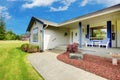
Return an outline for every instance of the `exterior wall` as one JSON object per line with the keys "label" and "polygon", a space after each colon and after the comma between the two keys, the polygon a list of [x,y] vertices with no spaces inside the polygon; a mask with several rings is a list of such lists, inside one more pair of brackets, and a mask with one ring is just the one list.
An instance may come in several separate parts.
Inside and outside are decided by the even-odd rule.
{"label": "exterior wall", "polygon": [[[52,49],[60,45],[70,44],[69,43],[69,29],[62,28],[52,27],[48,27],[48,28],[44,30],[44,49]],[[65,34],[65,33],[67,33],[66,37]]]}
{"label": "exterior wall", "polygon": [[[42,47],[42,36],[40,30],[42,30],[42,26],[44,26],[38,22],[35,22],[32,27],[30,31],[30,35],[31,33],[30,38],[30,44],[37,45],[39,45],[39,47]],[[38,27],[38,42],[33,42],[33,34],[32,36],[33,32],[34,27],[35,28]]]}
{"label": "exterior wall", "polygon": [[112,47],[117,47],[117,42],[116,44],[117,39],[116,41],[117,37],[116,39],[117,35],[116,34],[117,34],[116,27],[117,27],[116,20],[112,20],[112,33],[116,33],[115,34],[115,40],[112,40]]}
{"label": "exterior wall", "polygon": [[[72,43],[77,42],[75,43],[79,43],[79,27],[77,27],[73,29],[70,29],[70,43]],[[86,27],[82,26],[82,45],[84,45],[85,41],[84,43],[85,37],[85,28]],[[73,42],[72,41],[72,31],[73,33]],[[77,36],[76,34],[77,32]]]}
{"label": "exterior wall", "polygon": [[118,20],[117,21],[117,47],[120,47],[120,19]]}

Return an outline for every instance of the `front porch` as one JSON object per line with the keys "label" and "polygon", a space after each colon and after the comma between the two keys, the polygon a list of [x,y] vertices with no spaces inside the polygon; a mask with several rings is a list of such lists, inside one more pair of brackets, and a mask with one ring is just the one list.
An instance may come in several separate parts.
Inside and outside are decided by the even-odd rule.
{"label": "front porch", "polygon": [[[109,48],[107,49],[103,47],[102,48],[96,47],[88,47],[83,46],[83,47],[78,49],[84,54],[90,54],[103,57],[110,58],[112,57],[108,54],[109,52],[116,53],[120,53],[120,48]],[[53,52],[57,52],[57,54],[60,54],[66,51],[66,49],[67,45],[60,45],[62,46],[58,46],[52,50],[49,51]]]}
{"label": "front porch", "polygon": [[87,38],[87,39],[99,41],[100,39],[100,41],[106,38],[107,38],[111,39],[109,41],[109,48],[118,47],[120,47],[120,31],[119,33],[120,27],[120,21],[119,14],[120,12],[115,12],[107,14],[94,17],[90,18],[82,19],[78,21],[64,25],[63,25],[58,28],[63,28],[68,29],[68,32],[65,32],[70,35],[66,35],[69,37],[69,41],[67,42],[71,43],[75,43],[74,42],[81,44],[79,46],[81,49],[85,43],[85,39]]}
{"label": "front porch", "polygon": [[110,48],[106,49],[106,48],[92,47],[82,47],[84,48],[80,48],[80,49],[83,53],[95,55],[108,58],[112,58],[111,57],[109,53],[111,52],[114,53],[120,53],[120,48]]}

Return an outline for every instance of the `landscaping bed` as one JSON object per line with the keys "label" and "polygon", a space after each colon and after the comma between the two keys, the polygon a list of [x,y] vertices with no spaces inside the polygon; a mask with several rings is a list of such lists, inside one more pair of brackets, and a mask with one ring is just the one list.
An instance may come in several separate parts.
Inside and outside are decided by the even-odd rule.
{"label": "landscaping bed", "polygon": [[72,59],[69,58],[69,54],[68,53],[65,53],[58,55],[57,58],[58,59],[61,61],[65,62],[65,63],[69,64],[78,68],[85,69],[83,70],[88,71],[95,74],[108,79],[111,80],[120,80],[120,60],[118,60],[118,65],[114,66],[116,65],[112,65],[112,60],[110,59],[97,56],[88,54],[84,54],[83,57],[83,59],[82,60]]}

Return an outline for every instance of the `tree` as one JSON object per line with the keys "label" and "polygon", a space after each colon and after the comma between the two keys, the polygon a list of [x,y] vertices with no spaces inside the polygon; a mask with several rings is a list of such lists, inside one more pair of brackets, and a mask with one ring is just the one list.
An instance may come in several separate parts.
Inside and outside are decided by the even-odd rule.
{"label": "tree", "polygon": [[20,35],[16,35],[16,40],[21,40],[21,36]]}
{"label": "tree", "polygon": [[12,30],[8,30],[6,33],[5,38],[7,40],[16,40],[16,35],[13,31],[12,33]]}
{"label": "tree", "polygon": [[4,40],[5,38],[5,31],[6,33],[5,23],[2,16],[1,18],[0,16],[0,40]]}

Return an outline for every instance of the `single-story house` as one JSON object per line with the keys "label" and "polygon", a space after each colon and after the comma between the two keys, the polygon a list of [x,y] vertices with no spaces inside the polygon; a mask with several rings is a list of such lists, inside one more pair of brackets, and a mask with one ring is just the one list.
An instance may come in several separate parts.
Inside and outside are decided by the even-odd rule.
{"label": "single-story house", "polygon": [[85,38],[88,38],[92,40],[100,40],[106,37],[110,39],[109,47],[120,47],[120,4],[117,4],[117,5],[100,10],[92,13],[75,18],[58,24],[59,23],[56,23],[49,21],[38,18],[32,17],[28,26],[27,30],[30,34],[30,44],[40,45],[41,50],[51,49],[56,47],[57,46],[63,45],[75,42],[79,43],[79,47],[82,47],[83,43],[84,45]]}

